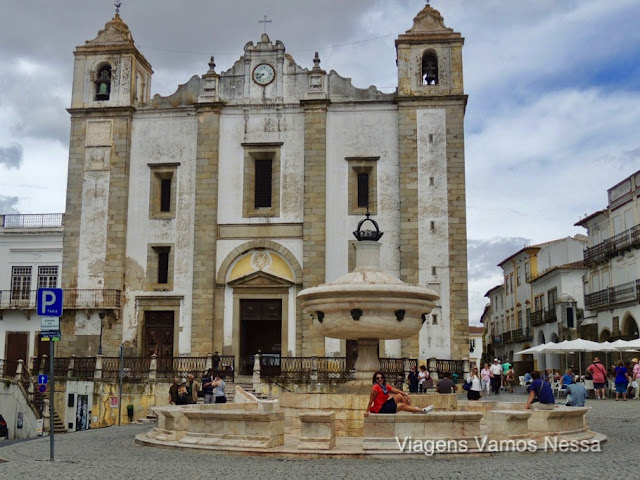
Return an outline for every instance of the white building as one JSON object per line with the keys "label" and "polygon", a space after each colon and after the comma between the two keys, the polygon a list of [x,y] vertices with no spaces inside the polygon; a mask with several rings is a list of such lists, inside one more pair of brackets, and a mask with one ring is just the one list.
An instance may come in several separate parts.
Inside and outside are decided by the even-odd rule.
{"label": "white building", "polygon": [[584,278],[585,321],[581,325],[589,339],[602,341],[620,339],[634,339],[639,337],[640,297],[640,170],[608,190],[608,203],[607,207],[580,220],[576,225],[585,227],[588,232],[588,245],[584,252],[584,263],[589,268]]}
{"label": "white building", "polygon": [[[553,305],[552,310],[556,308],[559,290],[557,286],[551,287],[544,281],[534,287],[534,280],[561,266],[581,261],[586,239],[582,234],[525,247],[507,258],[498,264],[503,270],[504,284],[493,288],[485,294],[490,300],[491,309],[483,315],[483,320],[490,319],[490,325],[485,326],[488,337],[485,341],[487,353],[515,364],[519,361],[527,363],[527,359],[514,358],[514,353],[533,345],[534,333],[531,320],[544,312],[546,305]],[[575,293],[572,286],[569,295]],[[574,307],[574,318],[577,312]]]}
{"label": "white building", "polygon": [[233,67],[218,74],[212,57],[207,73],[193,77],[168,97],[151,96],[152,66],[137,48],[128,27],[117,14],[95,37],[76,48],[72,94],[70,154],[64,242],[64,288],[102,293],[113,300],[63,316],[61,349],[66,353],[96,354],[100,328],[105,325],[104,354],[112,356],[123,342],[128,355],[201,356],[214,351],[235,356],[238,366],[250,368],[249,357],[256,352],[296,356],[348,354],[354,345],[316,335],[296,296],[301,289],[335,280],[353,267],[352,233],[368,209],[383,229],[382,268],[407,282],[433,288],[441,298],[415,339],[383,341],[380,355],[394,357],[468,358],[468,340],[465,185],[464,170],[464,115],[467,99],[463,86],[461,35],[444,25],[440,13],[427,5],[416,17],[411,28],[397,37],[398,92],[385,95],[374,87],[358,90],[349,79],[323,69],[317,53],[310,69],[298,65],[282,43],[263,34],[258,43],[248,42]]}
{"label": "white building", "polygon": [[49,352],[47,342],[39,342],[40,318],[36,314],[36,290],[42,287],[59,287],[61,278],[63,233],[63,214],[39,215],[14,215],[0,215],[0,351],[3,359],[13,362],[23,358],[27,366],[30,359]]}

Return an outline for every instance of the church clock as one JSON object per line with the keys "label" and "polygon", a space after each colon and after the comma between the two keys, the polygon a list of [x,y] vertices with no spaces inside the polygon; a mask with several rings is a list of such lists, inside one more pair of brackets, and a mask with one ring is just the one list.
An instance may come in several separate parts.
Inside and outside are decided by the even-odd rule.
{"label": "church clock", "polygon": [[275,72],[272,66],[268,64],[259,64],[254,68],[253,73],[253,78],[254,82],[261,86],[265,86],[272,82],[275,76]]}

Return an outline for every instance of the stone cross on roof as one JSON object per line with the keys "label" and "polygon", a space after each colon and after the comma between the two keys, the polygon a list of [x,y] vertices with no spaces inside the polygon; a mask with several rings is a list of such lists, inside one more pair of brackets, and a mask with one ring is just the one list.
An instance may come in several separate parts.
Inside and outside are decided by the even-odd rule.
{"label": "stone cross on roof", "polygon": [[267,15],[264,15],[264,19],[263,20],[259,20],[259,23],[264,23],[264,32],[266,35],[267,31],[267,23],[272,23],[272,20],[267,20]]}

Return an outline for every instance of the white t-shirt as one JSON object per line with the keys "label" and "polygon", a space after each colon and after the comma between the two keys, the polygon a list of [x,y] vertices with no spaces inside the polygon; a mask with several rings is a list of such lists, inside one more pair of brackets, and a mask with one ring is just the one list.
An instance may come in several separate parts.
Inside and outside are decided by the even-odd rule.
{"label": "white t-shirt", "polygon": [[419,383],[420,384],[424,384],[424,383],[429,376],[429,375],[427,371],[422,371],[422,370],[418,373]]}
{"label": "white t-shirt", "polygon": [[471,390],[476,391],[481,391],[481,384],[480,379],[477,375],[472,377],[473,376],[469,375],[467,377],[467,381],[471,383]]}
{"label": "white t-shirt", "polygon": [[495,364],[495,363],[491,365],[490,368],[491,373],[495,376],[500,375],[502,375],[502,366],[499,364]]}

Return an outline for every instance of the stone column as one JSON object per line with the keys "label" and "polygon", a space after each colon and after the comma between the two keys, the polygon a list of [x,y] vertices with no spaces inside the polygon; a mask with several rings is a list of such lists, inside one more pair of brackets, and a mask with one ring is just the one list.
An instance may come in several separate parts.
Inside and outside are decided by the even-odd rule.
{"label": "stone column", "polygon": [[152,353],[151,357],[149,373],[149,380],[155,380],[157,377],[157,355]]}
{"label": "stone column", "polygon": [[[380,370],[380,361],[378,355],[378,351],[379,339],[358,339],[358,357],[355,364],[355,376],[356,380],[371,381],[374,373]],[[390,383],[395,383],[395,379],[388,379]]]}
{"label": "stone column", "polygon": [[253,375],[253,387],[256,392],[260,391],[261,383],[261,379],[260,372],[261,368],[260,363],[260,354],[255,354],[254,358]]}
{"label": "stone column", "polygon": [[310,376],[310,382],[313,383],[318,383],[318,359],[317,355],[312,357],[312,362]]}
{"label": "stone column", "polygon": [[16,370],[15,377],[14,377],[16,382],[20,382],[22,378],[24,367],[24,360],[20,359],[19,358],[18,363]]}
{"label": "stone column", "polygon": [[429,358],[427,361],[427,368],[429,372],[430,376],[435,383],[438,379],[437,362],[436,358]]}
{"label": "stone column", "polygon": [[96,362],[94,374],[94,379],[101,379],[102,377],[103,363],[103,355],[96,355]]}
{"label": "stone column", "polygon": [[[303,287],[308,288],[325,283],[326,239],[325,235],[326,227],[326,155],[327,134],[326,130],[328,99],[300,101],[305,114],[304,178],[303,254]],[[300,324],[300,333],[302,341],[302,349],[298,354],[304,356],[313,355],[324,356],[324,338],[311,333],[309,322],[302,320]]]}
{"label": "stone column", "polygon": [[70,359],[66,376],[68,378],[72,378],[75,366],[75,359],[76,355],[74,354],[72,354]]}

